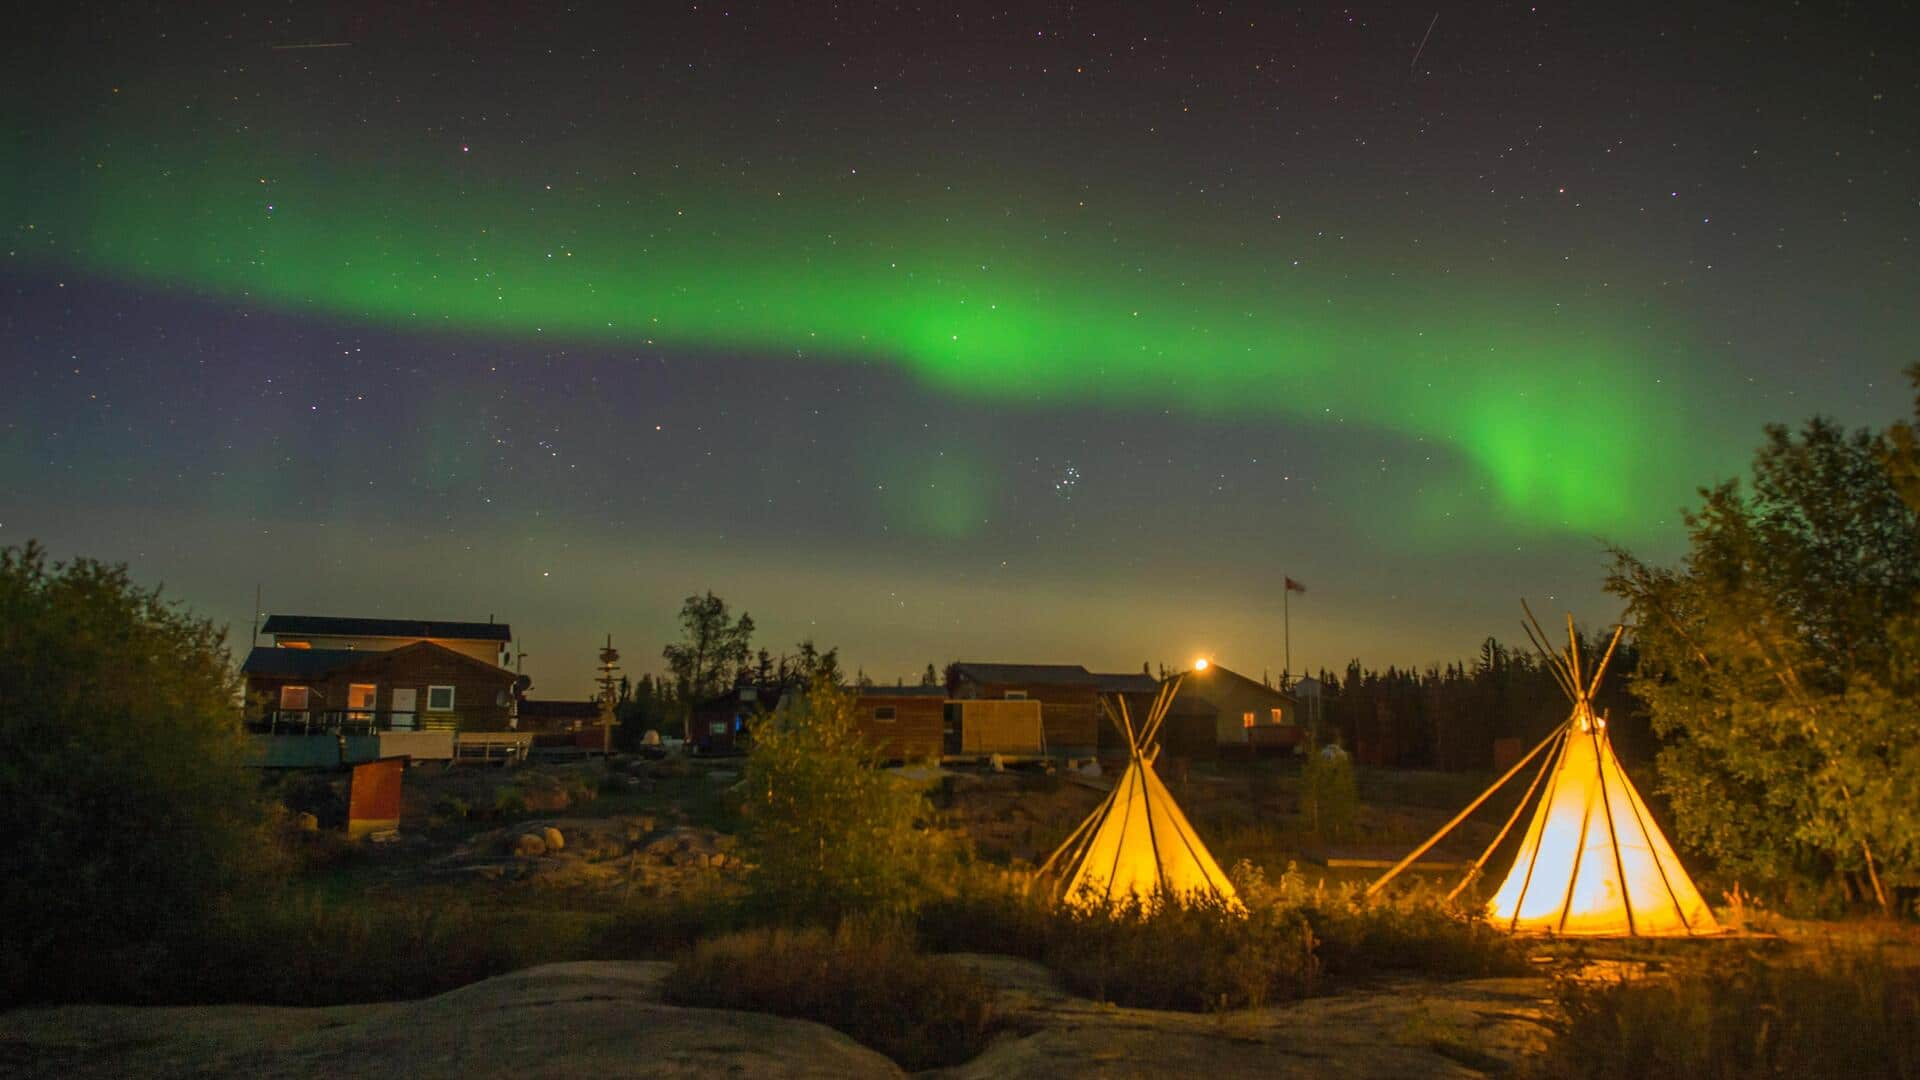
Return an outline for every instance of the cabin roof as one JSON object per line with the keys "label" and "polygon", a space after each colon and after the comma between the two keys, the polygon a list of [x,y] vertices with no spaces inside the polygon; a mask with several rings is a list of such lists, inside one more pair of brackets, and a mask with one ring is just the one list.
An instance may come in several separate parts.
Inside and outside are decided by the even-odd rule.
{"label": "cabin roof", "polygon": [[275,614],[268,617],[262,627],[263,633],[276,634],[357,637],[386,637],[510,642],[513,638],[507,623],[420,620]]}

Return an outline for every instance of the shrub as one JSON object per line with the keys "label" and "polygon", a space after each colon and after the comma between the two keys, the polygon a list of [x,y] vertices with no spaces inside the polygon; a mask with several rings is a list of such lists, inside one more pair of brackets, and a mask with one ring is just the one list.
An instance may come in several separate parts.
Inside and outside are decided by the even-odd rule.
{"label": "shrub", "polygon": [[1149,904],[1135,901],[1102,911],[1084,912],[1064,907],[1058,910],[1046,961],[1068,987],[1083,995],[1134,1007],[1207,1011],[1259,1006],[1269,1001],[1299,997],[1311,992],[1318,969],[1313,928],[1294,911],[1270,906],[1242,914],[1210,899],[1182,904],[1171,897]]}
{"label": "shrub", "polygon": [[678,964],[664,988],[667,1001],[682,1005],[759,1011],[822,1022],[885,1054],[910,1071],[957,1064],[977,1055],[995,1029],[988,990],[975,974],[952,960],[922,955],[901,928],[844,922],[834,932],[816,928],[752,930],[704,942]]}
{"label": "shrub", "polygon": [[253,880],[271,852],[257,780],[247,768],[237,709],[238,691],[223,632],[130,582],[125,570],[84,559],[48,567],[42,548],[0,549],[0,823],[0,920],[5,920],[7,947],[0,951],[0,1002],[85,994],[84,960],[135,948],[169,926],[201,920],[218,897]]}
{"label": "shrub", "polygon": [[1300,811],[1310,830],[1322,840],[1344,839],[1352,834],[1359,806],[1359,794],[1351,761],[1345,752],[1326,752],[1310,748],[1302,768],[1300,792]]}
{"label": "shrub", "polygon": [[875,754],[857,734],[854,699],[825,680],[817,680],[803,697],[795,694],[757,725],[744,779],[750,894],[768,914],[781,919],[834,921],[846,914],[896,916],[910,911],[954,864],[943,838],[919,825],[933,816],[925,793],[876,768]]}
{"label": "shrub", "polygon": [[1920,971],[1891,967],[1876,953],[1834,953],[1801,960],[1769,960],[1750,953],[1735,962],[1664,978],[1643,978],[1597,983],[1566,980],[1557,989],[1563,1017],[1535,1071],[1541,1076],[1587,1078],[1682,1076],[1707,1079],[1770,1076],[1855,1079],[1920,1076]]}

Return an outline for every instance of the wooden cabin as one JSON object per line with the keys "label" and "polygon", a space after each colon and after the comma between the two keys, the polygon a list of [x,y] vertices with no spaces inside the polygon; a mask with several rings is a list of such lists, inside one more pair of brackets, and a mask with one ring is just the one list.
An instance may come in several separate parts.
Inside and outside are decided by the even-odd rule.
{"label": "wooden cabin", "polygon": [[963,662],[949,666],[947,693],[952,700],[1030,700],[1040,702],[1046,753],[1058,757],[1093,757],[1099,744],[1099,728],[1105,721],[1097,702],[1100,680],[1081,665],[1010,664]]}
{"label": "wooden cabin", "polygon": [[1174,731],[1187,731],[1189,739],[1207,728],[1210,717],[1216,747],[1221,751],[1292,752],[1305,741],[1305,730],[1299,723],[1299,704],[1292,695],[1214,663],[1204,669],[1187,673],[1170,711],[1166,725]]}
{"label": "wooden cabin", "polygon": [[309,647],[259,647],[251,650],[241,669],[246,682],[248,727],[259,733],[393,730],[498,731],[509,728],[516,673],[432,641],[420,640],[396,648],[376,651]]}
{"label": "wooden cabin", "polygon": [[914,761],[941,757],[943,747],[945,687],[918,685],[914,686],[872,686],[850,688],[856,696],[856,730],[876,750],[882,761]]}

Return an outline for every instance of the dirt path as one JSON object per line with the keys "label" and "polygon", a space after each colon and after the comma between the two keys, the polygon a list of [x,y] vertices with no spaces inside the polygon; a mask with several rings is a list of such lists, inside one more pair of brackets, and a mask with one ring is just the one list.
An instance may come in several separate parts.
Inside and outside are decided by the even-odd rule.
{"label": "dirt path", "polygon": [[[751,1013],[677,1008],[659,1003],[658,987],[667,963],[596,962],[550,965],[492,979],[423,1001],[328,1008],[71,1006],[0,1014],[0,1075],[56,1075],[71,1080],[138,1075],[152,1077],[666,1077],[726,1074],[760,1077],[896,1077],[893,1062],[822,1025]],[[1066,995],[1040,966],[1006,957],[965,957],[999,992],[1001,1010],[1021,1033],[1005,1035],[969,1064],[934,1075],[956,1078],[1263,1074],[1320,1078],[1476,1076],[1503,1070],[1540,1044],[1545,980],[1509,979],[1443,984],[1404,979],[1364,991],[1215,1017],[1117,1008]]]}

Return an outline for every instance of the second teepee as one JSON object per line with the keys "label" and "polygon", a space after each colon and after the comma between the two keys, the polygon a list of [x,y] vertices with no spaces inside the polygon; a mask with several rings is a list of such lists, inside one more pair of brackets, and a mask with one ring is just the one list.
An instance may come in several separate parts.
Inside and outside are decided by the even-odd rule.
{"label": "second teepee", "polygon": [[1180,676],[1163,683],[1146,721],[1136,728],[1122,696],[1100,699],[1103,710],[1128,741],[1129,762],[1113,789],[1095,810],[1040,868],[1039,876],[1052,879],[1052,898],[1089,911],[1132,902],[1151,904],[1163,897],[1215,900],[1237,910],[1242,907],[1233,886],[1200,839],[1153,768],[1159,730],[1181,682]]}
{"label": "second teepee", "polygon": [[1452,894],[1457,895],[1472,881],[1545,784],[1512,866],[1485,907],[1490,923],[1510,931],[1575,936],[1699,936],[1723,931],[1622,768],[1607,736],[1605,719],[1590,704],[1622,633],[1618,627],[1604,657],[1590,673],[1582,669],[1577,640],[1569,620],[1570,647],[1562,654],[1547,653],[1540,634],[1534,640],[1574,705],[1569,719],[1456,818],[1369,889],[1372,894],[1429,848],[1543,751],[1545,762],[1508,821]]}

